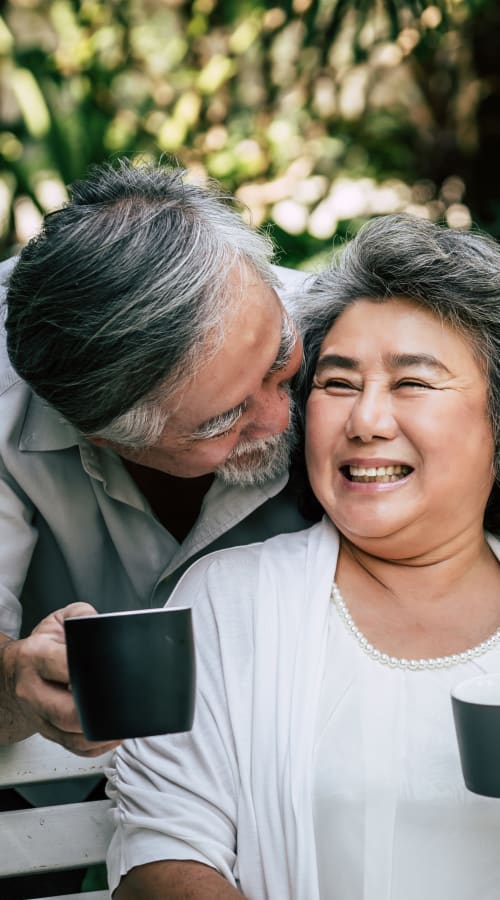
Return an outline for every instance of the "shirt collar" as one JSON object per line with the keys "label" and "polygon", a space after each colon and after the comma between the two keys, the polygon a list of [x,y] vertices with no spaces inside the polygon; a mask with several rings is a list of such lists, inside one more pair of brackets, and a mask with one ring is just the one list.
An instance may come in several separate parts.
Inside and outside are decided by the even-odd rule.
{"label": "shirt collar", "polygon": [[[95,448],[68,422],[52,407],[32,393],[29,401],[18,444],[20,451],[46,451],[61,450],[76,446],[80,447],[83,465],[88,473],[99,480],[109,482],[109,488],[114,492],[115,476],[119,474],[116,484],[117,495],[122,493],[124,480],[121,473],[121,467],[118,463],[119,458],[112,450]],[[200,520],[216,529],[227,528],[230,522],[237,520],[275,495],[283,488],[289,478],[287,473],[261,485],[248,487],[228,487],[219,478],[215,479],[204,500],[200,514]],[[231,495],[231,504],[228,504],[228,495]]]}
{"label": "shirt collar", "polygon": [[[220,478],[215,478],[203,501],[198,518],[192,529],[181,544],[164,573],[164,577],[198,555],[215,541],[249,516],[253,511],[262,506],[265,502],[278,494],[285,486],[288,480],[288,472],[261,485],[255,486],[232,486],[225,484]],[[251,540],[257,540],[255,533]]]}
{"label": "shirt collar", "polygon": [[35,395],[31,394],[21,431],[18,446],[21,451],[47,451],[64,449],[78,444],[81,440],[81,434],[53,408]]}

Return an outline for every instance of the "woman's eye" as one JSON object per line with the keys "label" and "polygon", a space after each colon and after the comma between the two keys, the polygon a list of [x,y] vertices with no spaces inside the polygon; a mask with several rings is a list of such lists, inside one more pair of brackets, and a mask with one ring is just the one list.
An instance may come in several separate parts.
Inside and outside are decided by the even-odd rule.
{"label": "woman's eye", "polygon": [[340,391],[351,390],[358,390],[360,389],[353,384],[339,379],[331,378],[320,381],[313,381],[313,387],[325,390],[336,390]]}
{"label": "woman's eye", "polygon": [[407,379],[402,379],[396,384],[396,388],[405,387],[415,388],[419,389],[431,389],[431,385],[414,379],[409,378]]}

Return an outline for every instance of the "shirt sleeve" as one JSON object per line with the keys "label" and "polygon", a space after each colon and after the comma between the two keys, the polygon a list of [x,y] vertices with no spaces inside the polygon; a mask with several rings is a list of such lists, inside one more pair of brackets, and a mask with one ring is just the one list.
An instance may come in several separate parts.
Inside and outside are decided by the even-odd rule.
{"label": "shirt sleeve", "polygon": [[[33,510],[29,502],[22,494],[6,470],[4,462],[0,457],[0,632],[15,638],[19,635],[22,619],[22,610],[20,598],[37,538],[37,533],[32,524]],[[18,257],[13,257],[0,263],[0,305],[5,302],[8,280],[14,267],[18,261]],[[6,352],[3,337],[0,346],[0,384],[3,392],[4,386],[3,373],[3,357]],[[2,421],[0,425],[4,427],[6,412],[2,406]],[[0,327],[3,328],[3,317],[0,317]]]}
{"label": "shirt sleeve", "polygon": [[122,876],[133,867],[158,860],[193,860],[215,867],[231,884],[236,885],[235,876],[239,776],[236,738],[238,710],[249,709],[244,693],[250,689],[251,643],[249,588],[238,564],[240,550],[214,554],[199,561],[185,574],[168,605],[192,606],[197,673],[195,717],[191,733],[127,741],[116,752],[112,769],[108,771],[108,792],[114,803],[112,814],[114,833],[108,854],[108,873],[111,892],[116,888]]}
{"label": "shirt sleeve", "polygon": [[19,600],[37,539],[37,532],[32,523],[33,511],[29,502],[16,490],[0,459],[0,632],[16,638],[20,633],[22,617],[22,608]]}

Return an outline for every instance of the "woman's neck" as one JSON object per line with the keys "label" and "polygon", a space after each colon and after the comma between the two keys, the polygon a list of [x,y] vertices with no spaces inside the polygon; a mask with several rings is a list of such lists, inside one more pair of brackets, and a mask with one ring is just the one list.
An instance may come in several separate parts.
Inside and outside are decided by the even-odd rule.
{"label": "woman's neck", "polygon": [[376,556],[342,536],[336,576],[336,580],[357,626],[377,649],[395,656],[428,657],[460,652],[486,638],[500,626],[500,567],[484,538],[482,531],[458,535],[454,539],[412,557],[398,559]]}

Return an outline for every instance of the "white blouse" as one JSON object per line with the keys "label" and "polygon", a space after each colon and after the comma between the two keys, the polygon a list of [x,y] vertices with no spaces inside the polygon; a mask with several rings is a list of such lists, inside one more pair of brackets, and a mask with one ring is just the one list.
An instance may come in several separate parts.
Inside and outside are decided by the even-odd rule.
{"label": "white blouse", "polygon": [[459,763],[450,696],[451,687],[462,679],[486,672],[500,672],[500,649],[498,645],[482,656],[449,668],[416,670],[391,668],[367,655],[331,603],[327,656],[318,716],[314,764],[313,797],[314,824],[321,900],[497,900],[500,896],[500,800],[478,796],[465,789]]}

